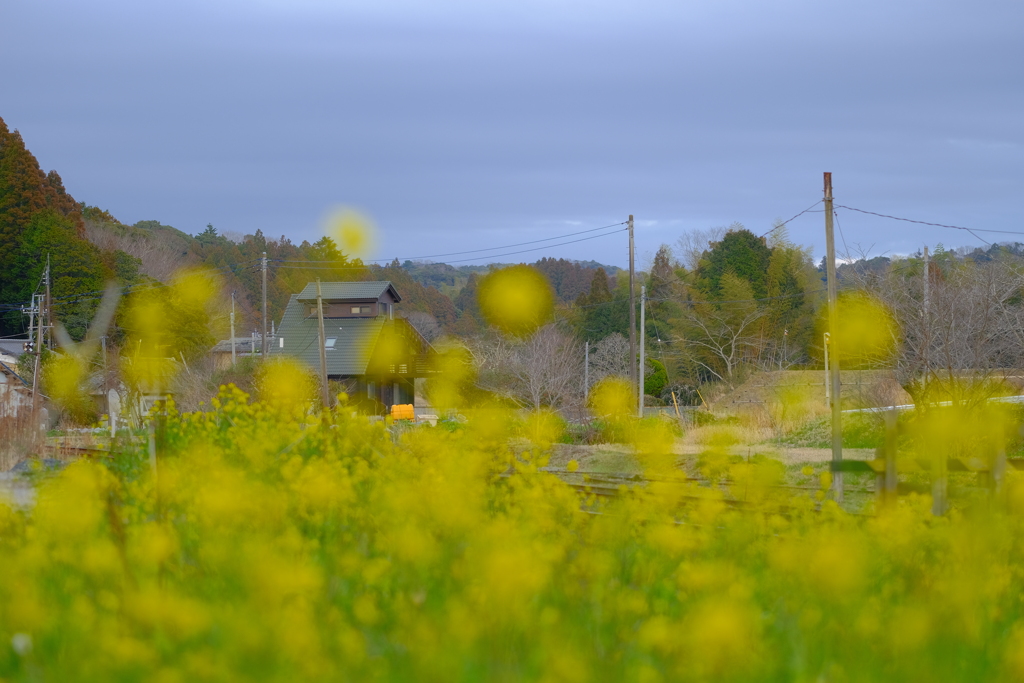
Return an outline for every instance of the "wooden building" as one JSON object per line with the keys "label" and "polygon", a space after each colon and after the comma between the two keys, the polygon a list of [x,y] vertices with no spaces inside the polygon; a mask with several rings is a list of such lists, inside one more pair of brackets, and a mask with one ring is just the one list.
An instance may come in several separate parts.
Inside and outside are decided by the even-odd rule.
{"label": "wooden building", "polygon": [[[415,399],[415,379],[429,376],[427,357],[431,349],[425,339],[405,320],[395,315],[395,307],[402,299],[391,282],[321,282],[328,380],[339,383],[357,406],[371,414],[385,414],[394,404],[413,404]],[[318,371],[320,366],[317,303],[317,284],[310,283],[298,294],[292,295],[277,331],[276,339],[270,349],[271,354],[292,356]]]}

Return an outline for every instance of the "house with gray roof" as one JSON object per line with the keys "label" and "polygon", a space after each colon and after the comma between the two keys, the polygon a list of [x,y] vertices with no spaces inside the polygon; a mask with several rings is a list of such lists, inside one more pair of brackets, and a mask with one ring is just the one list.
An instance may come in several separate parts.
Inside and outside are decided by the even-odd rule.
{"label": "house with gray roof", "polygon": [[[425,339],[405,320],[395,315],[395,307],[402,299],[392,284],[386,282],[333,282],[321,283],[325,332],[325,346],[328,380],[341,383],[353,402],[363,410],[372,414],[386,413],[394,404],[414,404],[415,379],[429,376],[427,356],[431,349]],[[269,350],[272,355],[288,355],[298,359],[312,368],[320,370],[317,304],[317,284],[313,282],[291,298],[282,318],[275,341]]]}

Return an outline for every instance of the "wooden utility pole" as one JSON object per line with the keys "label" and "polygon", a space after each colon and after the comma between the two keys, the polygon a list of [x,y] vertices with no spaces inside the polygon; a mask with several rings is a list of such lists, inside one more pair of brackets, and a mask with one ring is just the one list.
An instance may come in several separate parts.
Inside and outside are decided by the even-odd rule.
{"label": "wooden utility pole", "polygon": [[317,308],[318,318],[319,340],[320,372],[321,394],[323,406],[326,409],[330,407],[330,401],[328,385],[328,377],[326,359],[326,342],[322,301],[321,284],[319,278],[317,280]]}
{"label": "wooden utility pole", "polygon": [[641,285],[640,312],[639,345],[638,384],[638,418],[644,418],[644,382],[645,360],[645,317],[646,285]]}
{"label": "wooden utility pole", "polygon": [[261,355],[265,361],[268,353],[267,332],[267,256],[264,250],[262,257],[262,324]]}
{"label": "wooden utility pole", "polygon": [[840,469],[843,458],[842,448],[840,362],[838,350],[838,333],[837,292],[833,222],[832,173],[824,172],[824,204],[826,239],[826,260],[829,324],[830,365],[832,459],[833,471],[833,497],[836,502],[843,502],[843,474]]}
{"label": "wooden utility pole", "polygon": [[236,364],[235,324],[235,294],[233,290],[231,301],[230,326],[231,342],[231,362],[233,368]]}
{"label": "wooden utility pole", "polygon": [[633,215],[629,215],[628,224],[629,248],[629,320],[630,324],[629,335],[629,353],[630,380],[635,388],[637,381],[636,365],[637,357],[635,287],[634,282],[635,278],[634,261],[634,226]]}

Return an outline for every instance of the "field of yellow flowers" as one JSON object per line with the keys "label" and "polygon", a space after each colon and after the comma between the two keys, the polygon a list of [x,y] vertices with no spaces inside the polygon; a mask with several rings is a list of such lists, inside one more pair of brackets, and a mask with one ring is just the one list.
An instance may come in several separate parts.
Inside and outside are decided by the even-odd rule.
{"label": "field of yellow flowers", "polygon": [[[340,407],[314,417],[284,401],[254,401],[228,386],[205,412],[169,415],[155,469],[141,444],[106,463],[79,461],[40,483],[37,502],[29,511],[0,506],[0,680],[13,681],[880,681],[967,681],[1024,679],[1024,528],[1019,516],[1000,509],[932,517],[927,498],[909,498],[877,516],[850,515],[835,506],[765,488],[744,510],[729,506],[721,489],[651,482],[606,501],[588,500],[553,475],[539,470],[559,426],[543,413],[518,422],[508,412],[478,408],[461,430],[421,427],[397,435]],[[652,423],[635,432],[637,457],[649,473],[668,468],[671,434]]]}

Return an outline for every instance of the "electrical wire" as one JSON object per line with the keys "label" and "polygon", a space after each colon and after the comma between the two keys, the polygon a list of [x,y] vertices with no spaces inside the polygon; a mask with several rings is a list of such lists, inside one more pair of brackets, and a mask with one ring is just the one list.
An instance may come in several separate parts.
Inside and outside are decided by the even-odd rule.
{"label": "electrical wire", "polygon": [[1024,235],[1024,232],[992,229],[972,228],[947,224],[943,224],[899,217],[837,204],[835,207],[884,218],[900,221],[930,226],[951,229],[955,229],[968,232],[981,241],[991,246],[991,243],[975,233],[979,232],[983,232],[1003,234]]}
{"label": "electrical wire", "polygon": [[833,216],[835,220],[838,229],[846,252],[845,256],[848,261],[851,257],[849,248],[845,240],[845,237],[840,224],[838,217],[838,213],[833,209]]}
{"label": "electrical wire", "polygon": [[776,225],[768,231],[759,236],[763,238],[775,231],[783,227],[800,216],[811,211],[816,206],[824,200],[817,200],[816,202],[807,208],[785,221]]}
{"label": "electrical wire", "polygon": [[[674,302],[684,305],[694,306],[695,305],[713,305],[743,303],[751,303],[795,298],[813,294],[825,292],[826,288],[811,290],[792,294],[758,298],[735,300],[707,301],[682,301],[673,297],[646,297],[647,302],[654,301]],[[621,298],[602,302],[573,306],[575,310],[619,303],[628,303],[629,299],[625,298]]]}
{"label": "electrical wire", "polygon": [[[617,227],[626,224],[626,220],[615,224],[565,234],[553,237],[530,241],[480,249],[438,254],[408,257],[394,257],[401,261],[426,259],[493,251],[557,240],[579,235]],[[374,263],[389,262],[395,259],[384,258],[369,260]],[[338,263],[338,261],[300,261],[304,263]]]}

